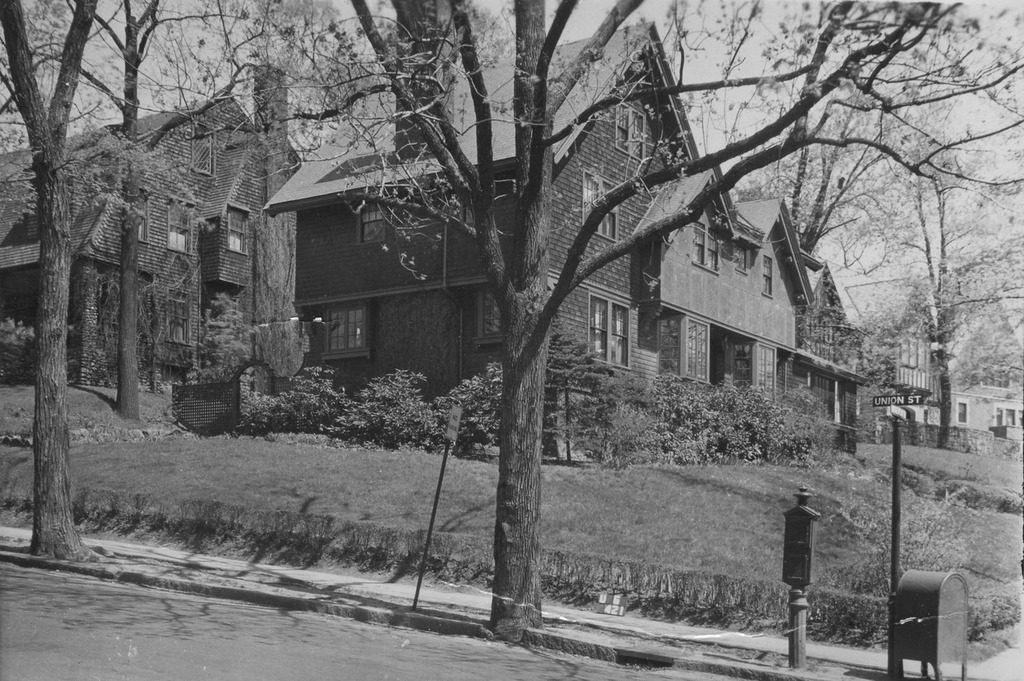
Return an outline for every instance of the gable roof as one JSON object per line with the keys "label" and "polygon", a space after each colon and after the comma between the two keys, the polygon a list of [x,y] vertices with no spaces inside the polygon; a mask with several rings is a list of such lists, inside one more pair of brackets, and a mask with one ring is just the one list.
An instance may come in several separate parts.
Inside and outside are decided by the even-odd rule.
{"label": "gable roof", "polygon": [[739,224],[745,224],[747,229],[753,229],[769,240],[778,228],[783,237],[782,246],[786,255],[778,265],[789,269],[799,288],[798,293],[802,298],[804,304],[810,304],[813,300],[813,291],[808,277],[806,265],[786,204],[780,199],[767,199],[763,200],[739,202],[735,204]]}
{"label": "gable roof", "polygon": [[[37,264],[39,257],[38,225],[36,219],[34,198],[28,186],[32,178],[28,170],[31,162],[31,152],[25,148],[0,155],[0,270]],[[245,163],[253,151],[250,143],[235,143],[224,149],[218,156],[213,175],[198,192],[201,204],[198,214],[203,218],[215,217],[224,213],[237,185]],[[71,229],[71,243],[75,255],[91,254],[106,220],[113,217],[108,203],[76,196]],[[187,125],[191,120],[178,112],[163,112],[139,118],[139,136],[143,139],[161,129],[176,118],[182,119],[180,125]],[[248,120],[247,115],[233,98],[217,101],[212,107],[222,110],[229,107],[228,116],[238,120]],[[90,143],[89,134],[75,135],[69,142],[70,148],[85,149]]]}
{"label": "gable roof", "polygon": [[[265,207],[271,214],[332,203],[347,192],[398,182],[405,178],[439,172],[441,166],[433,159],[402,161],[391,151],[370,150],[347,141],[325,146],[310,156]],[[610,94],[634,56],[648,44],[660,42],[651,24],[625,26],[615,33],[605,46],[602,58],[592,63],[569,93],[554,116],[553,129],[557,132],[569,125],[585,108],[604,96]],[[507,60],[484,69],[483,73],[491,106],[493,159],[498,162],[515,158],[515,127],[512,116],[514,64]],[[460,146],[470,161],[476,163],[475,119],[469,81],[458,77],[453,84],[450,100],[452,124],[459,134]],[[581,40],[558,46],[552,59],[551,72],[555,73],[578,58],[587,41]],[[556,160],[567,152],[590,123],[578,126],[555,146]]]}

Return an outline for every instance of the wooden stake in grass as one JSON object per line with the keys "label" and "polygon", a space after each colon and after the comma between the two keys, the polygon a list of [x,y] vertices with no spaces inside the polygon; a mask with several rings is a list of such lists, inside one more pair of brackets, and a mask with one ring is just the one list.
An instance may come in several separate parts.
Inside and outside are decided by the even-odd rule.
{"label": "wooden stake in grass", "polygon": [[427,533],[419,567],[417,583],[412,606],[412,610],[416,610],[427,558],[429,552],[434,524],[448,456],[456,440],[462,411],[461,405],[454,405],[450,413],[445,440],[445,445],[428,527]]}

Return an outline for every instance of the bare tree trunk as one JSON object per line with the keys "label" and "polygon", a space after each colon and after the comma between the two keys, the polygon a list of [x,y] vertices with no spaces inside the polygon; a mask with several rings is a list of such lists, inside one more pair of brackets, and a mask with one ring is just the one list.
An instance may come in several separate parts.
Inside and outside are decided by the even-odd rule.
{"label": "bare tree trunk", "polygon": [[[135,420],[139,418],[138,335],[138,265],[139,247],[138,234],[141,221],[146,219],[144,198],[141,192],[140,170],[133,161],[129,160],[123,187],[123,195],[126,205],[122,215],[121,232],[119,320],[118,335],[118,374],[116,408],[121,417]],[[130,2],[125,4],[125,38],[122,54],[124,61],[124,100],[122,104],[122,135],[133,148],[138,141],[138,70],[141,60],[138,42],[139,27]]]}
{"label": "bare tree trunk", "polygon": [[37,182],[37,206],[40,228],[40,290],[37,318],[37,363],[35,381],[35,417],[33,423],[34,484],[33,530],[31,548],[33,554],[44,554],[66,559],[80,559],[89,555],[73,525],[69,471],[69,443],[67,397],[67,349],[66,340],[71,262],[70,223],[70,190],[62,174],[38,155],[34,163]]}
{"label": "bare tree trunk", "polygon": [[139,182],[133,169],[129,168],[129,176],[125,193],[127,203],[122,222],[120,266],[120,288],[118,346],[118,373],[116,410],[123,419],[139,419],[138,338],[138,255],[139,247],[138,234],[140,222],[145,219],[143,201],[140,196]]}

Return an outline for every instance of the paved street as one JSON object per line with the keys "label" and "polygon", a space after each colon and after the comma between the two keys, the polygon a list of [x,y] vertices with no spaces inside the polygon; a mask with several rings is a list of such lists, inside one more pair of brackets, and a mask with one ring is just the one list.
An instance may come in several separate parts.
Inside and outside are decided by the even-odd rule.
{"label": "paved street", "polygon": [[648,680],[717,678],[673,670],[646,671],[474,639],[363,624],[322,615],[282,611],[106,582],[82,576],[0,565],[0,680],[9,681],[208,679],[248,681],[278,679],[392,679],[398,681],[501,679]]}

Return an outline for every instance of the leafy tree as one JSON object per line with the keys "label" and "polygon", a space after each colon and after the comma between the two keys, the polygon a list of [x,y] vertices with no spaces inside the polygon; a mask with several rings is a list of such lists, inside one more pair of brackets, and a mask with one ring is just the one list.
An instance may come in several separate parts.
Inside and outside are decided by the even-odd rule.
{"label": "leafy tree", "polygon": [[[463,0],[433,2],[436,14],[424,16],[416,2],[393,1],[401,31],[382,30],[365,0],[352,0],[363,33],[374,54],[359,78],[348,81],[335,100],[342,105],[386,92],[394,108],[377,108],[375,122],[413,129],[424,156],[437,171],[430,183],[411,172],[404,173],[400,191],[385,186],[369,190],[361,197],[429,221],[440,222],[473,240],[501,314],[504,341],[502,412],[494,544],[495,569],[491,624],[501,637],[518,638],[526,627],[540,625],[540,470],[544,390],[550,328],[563,301],[585,279],[613,261],[696,220],[720,193],[730,191],[745,177],[803,149],[816,146],[873,148],[917,174],[954,175],[943,154],[964,147],[969,140],[999,132],[994,126],[963,135],[951,130],[922,131],[897,124],[902,115],[913,108],[982,91],[996,96],[1022,70],[1022,61],[988,53],[971,63],[961,58],[978,22],[960,16],[954,6],[837,3],[826,6],[819,18],[788,28],[788,40],[765,36],[775,49],[797,47],[754,75],[661,85],[627,80],[621,89],[573,110],[577,115],[566,128],[555,128],[555,114],[595,62],[627,57],[603,53],[614,33],[640,4],[640,0],[618,0],[572,62],[554,63],[554,51],[578,6],[576,0],[559,1],[549,22],[544,0],[516,0],[513,4],[515,58],[514,95],[508,108],[492,97],[468,4]],[[748,97],[775,97],[774,113],[757,117],[750,131],[705,154],[685,138],[665,141],[659,163],[641,163],[634,176],[606,191],[578,225],[558,225],[575,235],[564,263],[551,261],[553,149],[558,142],[622,102],[744,87]],[[712,179],[682,212],[656,220],[610,244],[591,241],[605,215],[624,202],[676,179],[712,171]],[[498,120],[515,121],[514,210],[510,227],[499,234],[496,206],[499,193],[493,131]],[[837,137],[821,120],[829,116],[831,102],[842,98],[893,123],[885,140],[859,136]],[[468,154],[445,101],[453,78],[467,79],[473,119]],[[927,71],[914,70],[915,55],[931,55]],[[901,143],[929,138],[928,147]],[[363,116],[356,123],[365,131],[371,118]]]}
{"label": "leafy tree", "polygon": [[[907,304],[892,306],[880,315],[884,319],[895,320],[896,338],[919,337],[929,343],[932,363],[939,385],[939,445],[946,444],[952,420],[953,361],[961,338],[1008,301],[1024,299],[1024,288],[1017,273],[1024,271],[1024,229],[1015,223],[1015,217],[998,208],[999,196],[980,193],[969,184],[893,173],[894,191],[905,197],[906,214],[896,214],[885,232],[876,236],[879,241],[889,244],[886,266],[900,269]],[[979,220],[977,215],[988,215],[988,220]],[[1007,333],[1008,340],[1015,345],[1012,334]]]}
{"label": "leafy tree", "polygon": [[72,4],[72,16],[62,43],[59,71],[53,81],[49,102],[44,99],[45,85],[33,59],[25,15],[20,0],[0,3],[0,15],[9,74],[0,74],[0,78],[8,88],[26,127],[32,154],[32,167],[40,241],[40,284],[36,334],[37,354],[33,431],[34,483],[32,553],[79,560],[93,553],[84,546],[72,522],[68,458],[69,446],[67,402],[66,343],[71,251],[71,189],[69,182],[67,134],[84,52],[96,11],[96,0],[78,0]]}

